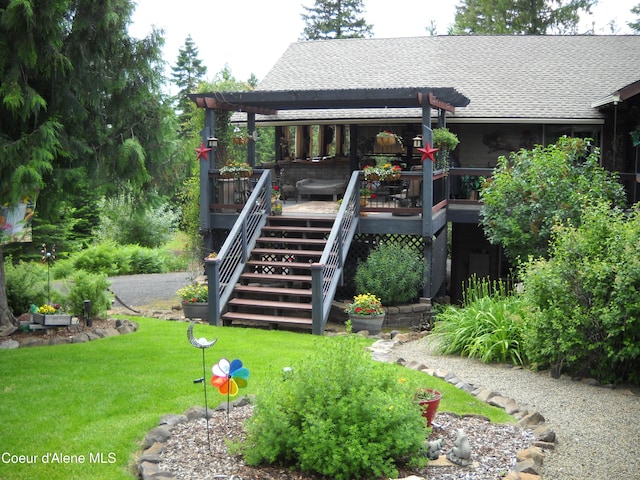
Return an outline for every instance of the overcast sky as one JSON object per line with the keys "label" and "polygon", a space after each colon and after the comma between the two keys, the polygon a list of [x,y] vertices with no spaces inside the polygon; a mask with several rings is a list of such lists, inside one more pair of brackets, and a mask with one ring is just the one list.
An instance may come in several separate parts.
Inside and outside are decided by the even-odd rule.
{"label": "overcast sky", "polygon": [[[156,0],[138,0],[129,34],[140,39],[150,33],[152,26],[165,30],[164,60],[170,65],[175,65],[179,51],[190,33],[199,51],[199,57],[208,69],[206,78],[211,79],[227,65],[236,79],[245,81],[254,73],[260,81],[290,44],[300,39],[304,26],[301,16],[302,4],[312,6],[314,0],[180,0],[176,2],[160,2]],[[373,25],[374,38],[418,36],[427,35],[426,28],[434,19],[439,34],[445,34],[454,19],[456,0],[364,0],[365,10],[364,16],[368,23]],[[630,11],[640,0],[600,0],[590,19],[584,19],[585,30],[595,22],[595,34],[611,34],[609,23],[614,20],[619,29],[618,33],[630,33],[626,23],[634,19]]]}

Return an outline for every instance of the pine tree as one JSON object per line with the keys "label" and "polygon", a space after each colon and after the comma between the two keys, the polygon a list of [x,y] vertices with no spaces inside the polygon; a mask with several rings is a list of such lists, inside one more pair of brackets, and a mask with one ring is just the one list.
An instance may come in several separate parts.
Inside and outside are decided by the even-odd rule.
{"label": "pine tree", "polygon": [[207,71],[207,68],[198,57],[199,52],[190,34],[185,41],[184,47],[180,48],[178,57],[175,66],[172,67],[172,76],[173,82],[179,89],[176,98],[176,102],[181,133],[184,137],[190,119],[193,115],[193,104],[189,99],[187,95],[196,92],[199,85]]}
{"label": "pine tree", "polygon": [[[0,181],[0,203],[15,204],[21,196],[39,192],[36,208],[39,221],[54,236],[43,239],[34,238],[35,242],[57,243],[60,252],[68,238],[58,232],[71,232],[78,220],[73,217],[80,210],[87,211],[87,201],[94,202],[100,195],[124,189],[134,192],[142,205],[145,196],[172,191],[184,175],[179,168],[174,142],[175,134],[174,115],[170,103],[161,90],[164,81],[161,51],[163,40],[158,30],[142,40],[129,38],[127,29],[134,6],[132,0],[52,0],[45,2],[16,0],[2,3],[0,10]],[[11,326],[12,316],[7,307],[3,265],[3,253],[0,249],[0,329]]]}
{"label": "pine tree", "polygon": [[367,24],[363,16],[364,8],[362,0],[316,0],[314,6],[310,7],[303,6],[305,12],[301,16],[306,25],[303,31],[303,40],[309,40],[348,38],[363,38],[372,36],[372,25]]}
{"label": "pine tree", "polygon": [[640,33],[640,2],[639,4],[635,6],[631,9],[631,13],[637,16],[636,20],[628,23],[627,25],[636,33]]}
{"label": "pine tree", "polygon": [[588,13],[597,0],[463,0],[456,8],[455,22],[451,34],[527,34],[531,35],[554,34],[576,34],[580,18],[579,11]]}

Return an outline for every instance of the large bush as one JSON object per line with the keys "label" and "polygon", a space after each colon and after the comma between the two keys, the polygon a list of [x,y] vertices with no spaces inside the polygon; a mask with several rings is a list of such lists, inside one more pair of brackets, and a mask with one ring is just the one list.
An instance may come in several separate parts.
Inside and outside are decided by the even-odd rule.
{"label": "large bush", "polygon": [[47,273],[45,268],[41,264],[20,262],[14,266],[10,257],[5,262],[6,291],[9,308],[16,317],[28,311],[31,304],[40,306],[46,303],[47,299]]}
{"label": "large bush", "polygon": [[[122,246],[112,242],[105,242],[90,247],[75,255],[70,260],[74,270],[83,270],[93,273],[104,273],[110,276],[133,274],[156,273],[164,273],[174,269],[180,263],[166,251],[133,245]],[[68,264],[55,267],[57,277],[70,272]]]}
{"label": "large bush", "polygon": [[581,213],[591,201],[604,200],[613,205],[622,205],[624,201],[624,192],[614,175],[599,166],[599,151],[590,147],[588,140],[563,137],[547,147],[537,146],[530,150],[523,149],[517,152],[512,152],[508,159],[502,155],[490,181],[486,182],[481,191],[483,203],[481,210],[481,224],[489,241],[503,246],[508,257],[514,264],[527,260],[530,255],[546,257],[553,226],[557,223],[579,225]]}
{"label": "large bush", "polygon": [[573,372],[592,375],[604,381],[640,381],[640,211],[629,215],[619,210],[612,210],[604,203],[584,210],[581,225],[577,227],[557,225],[554,229],[549,260],[531,260],[523,268],[525,295],[538,309],[538,314],[529,321],[527,339],[530,358],[541,366],[554,366],[558,372],[563,365]]}
{"label": "large bush", "polygon": [[466,287],[462,306],[449,305],[437,313],[435,325],[430,338],[434,342],[439,353],[444,354],[456,354],[472,358],[478,358],[484,362],[509,362],[519,366],[527,362],[526,346],[524,338],[527,301],[520,295],[510,295],[504,282],[491,282],[484,279],[478,280],[473,276]]}
{"label": "large bush", "polygon": [[354,280],[357,293],[371,293],[379,297],[384,305],[391,305],[409,302],[419,296],[420,290],[424,283],[425,263],[416,249],[393,242],[382,243],[370,253],[366,260],[358,264]]}
{"label": "large bush", "polygon": [[82,315],[84,310],[84,301],[88,299],[91,303],[91,317],[97,317],[102,316],[111,306],[111,295],[108,290],[110,283],[105,274],[90,274],[83,271],[79,271],[72,277],[72,285],[65,301],[65,307],[70,314],[77,315]]}
{"label": "large bush", "polygon": [[392,365],[374,362],[355,335],[328,337],[320,349],[299,365],[293,367],[293,372],[281,382],[271,383],[267,391],[258,394],[255,413],[247,423],[247,440],[242,448],[246,462],[251,465],[278,463],[337,479],[366,478],[397,478],[396,463],[401,461],[413,464],[423,464],[425,439],[428,435],[426,423],[412,397],[412,391],[399,380]]}
{"label": "large bush", "polygon": [[96,232],[97,237],[102,241],[111,241],[121,245],[136,244],[145,247],[156,248],[165,244],[177,229],[179,216],[167,203],[155,204],[136,205],[133,199],[124,194],[105,199],[100,204],[100,224]]}

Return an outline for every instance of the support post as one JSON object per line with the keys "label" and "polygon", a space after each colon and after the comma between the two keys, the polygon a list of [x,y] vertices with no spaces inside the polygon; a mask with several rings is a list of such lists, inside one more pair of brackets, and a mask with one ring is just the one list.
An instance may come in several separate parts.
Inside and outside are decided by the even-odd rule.
{"label": "support post", "polygon": [[255,117],[255,113],[247,113],[247,127],[249,135],[249,141],[247,147],[247,162],[253,167],[255,167],[256,159],[256,142],[255,138],[257,137],[256,124]]}
{"label": "support post", "polygon": [[[209,177],[209,171],[216,167],[216,153],[214,147],[208,153],[208,160],[201,159],[199,167],[200,195],[199,207],[200,219],[200,231],[203,236],[203,245],[207,253],[213,251],[213,237],[211,231],[211,213],[209,209],[209,203],[213,197],[213,182]],[[201,133],[202,142],[206,147],[208,136],[215,136],[215,110],[208,107],[205,111],[205,126]]]}
{"label": "support post", "polygon": [[[432,258],[432,244],[433,226],[432,222],[433,194],[433,162],[426,158],[422,163],[423,182],[422,183],[422,205],[423,209],[422,218],[423,255],[428,264],[425,282],[423,289],[423,296],[430,299],[432,295],[431,283],[433,263]],[[422,113],[422,130],[423,148],[428,144],[432,146],[433,136],[431,126],[431,108],[427,100],[429,92],[424,92],[422,98],[423,98]]]}

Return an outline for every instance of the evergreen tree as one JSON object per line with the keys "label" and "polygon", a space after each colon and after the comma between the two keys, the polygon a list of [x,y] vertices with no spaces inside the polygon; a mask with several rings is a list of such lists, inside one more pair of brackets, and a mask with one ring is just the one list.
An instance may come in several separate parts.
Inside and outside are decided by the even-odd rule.
{"label": "evergreen tree", "polygon": [[199,84],[207,71],[206,66],[202,65],[202,61],[198,57],[198,50],[190,34],[185,41],[184,47],[180,49],[176,64],[172,68],[172,76],[173,82],[179,89],[176,101],[181,134],[184,136],[191,116],[192,118],[194,105],[189,99],[187,95],[191,93],[195,93]]}
{"label": "evergreen tree", "polygon": [[528,34],[532,35],[553,34],[576,34],[579,21],[579,11],[589,13],[592,6],[596,4],[597,0],[463,0],[456,8],[455,22],[451,34]]}
{"label": "evergreen tree", "polygon": [[[53,237],[37,238],[34,227],[34,243],[57,243],[60,252],[67,237],[60,238],[60,232],[69,233],[78,223],[77,212],[87,211],[87,201],[94,204],[100,196],[124,189],[135,193],[141,206],[149,195],[172,192],[185,174],[180,170],[176,157],[174,114],[169,100],[161,93],[163,65],[161,58],[162,34],[156,30],[148,37],[140,40],[129,38],[127,30],[133,8],[132,0],[52,0],[45,2],[13,0],[0,3],[0,203],[15,204],[22,196],[39,192],[36,213],[40,224],[46,226]],[[3,253],[0,249],[0,327],[10,327],[12,316],[7,307],[3,265]],[[87,232],[86,224],[80,230]]]}
{"label": "evergreen tree", "polygon": [[639,33],[640,33],[640,2],[639,4],[635,6],[631,9],[631,13],[637,16],[636,20],[627,24],[634,32]]}
{"label": "evergreen tree", "polygon": [[346,38],[363,38],[372,36],[372,25],[366,23],[365,19],[361,16],[364,11],[363,0],[315,0],[314,6],[310,7],[303,6],[305,12],[301,16],[306,25],[303,31],[303,40],[310,40]]}

